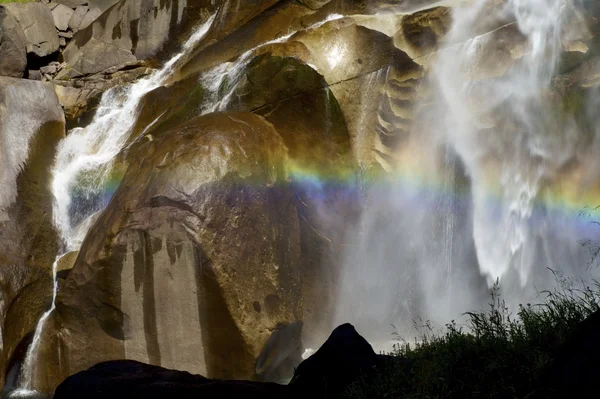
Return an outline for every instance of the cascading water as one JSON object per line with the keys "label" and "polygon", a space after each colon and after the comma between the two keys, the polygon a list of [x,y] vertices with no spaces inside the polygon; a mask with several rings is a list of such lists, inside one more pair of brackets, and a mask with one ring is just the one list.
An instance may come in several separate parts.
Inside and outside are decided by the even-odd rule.
{"label": "cascading water", "polygon": [[[567,275],[590,280],[597,271],[589,270],[589,252],[578,242],[590,238],[598,240],[598,231],[577,216],[579,210],[565,200],[564,173],[575,165],[585,171],[587,165],[581,153],[594,157],[585,132],[573,119],[557,111],[554,82],[562,54],[568,41],[583,35],[573,3],[565,0],[508,0],[503,2],[476,0],[453,9],[453,22],[441,49],[432,55],[427,77],[423,82],[429,96],[417,107],[419,111],[412,133],[397,153],[399,176],[390,188],[375,187],[369,191],[360,233],[350,236],[345,257],[336,322],[349,321],[368,334],[390,334],[393,324],[401,334],[411,334],[413,321],[421,318],[444,324],[467,310],[477,310],[489,301],[488,290],[497,280],[510,308],[534,300],[537,290],[551,288],[557,282],[549,269],[564,271]],[[596,116],[588,112],[587,117],[594,126]]]}
{"label": "cascading water", "polygon": [[[78,250],[91,223],[86,223],[86,218],[103,209],[108,199],[93,200],[103,192],[113,159],[122,149],[134,124],[139,104],[145,94],[161,86],[175,69],[179,61],[194,49],[195,45],[207,34],[216,16],[212,16],[196,30],[184,45],[181,52],[169,60],[161,69],[154,72],[148,77],[128,86],[109,90],[103,95],[96,115],[88,127],[72,129],[64,140],[60,143],[53,171],[52,190],[55,198],[54,205],[54,222],[64,242],[67,251]],[[42,316],[37,325],[32,342],[27,352],[18,382],[18,389],[11,393],[11,397],[27,397],[33,395],[35,364],[41,336],[45,322],[55,308],[55,301],[58,289],[56,275],[59,256],[53,266],[53,296],[51,308]],[[84,226],[76,226],[76,223],[84,221]]]}

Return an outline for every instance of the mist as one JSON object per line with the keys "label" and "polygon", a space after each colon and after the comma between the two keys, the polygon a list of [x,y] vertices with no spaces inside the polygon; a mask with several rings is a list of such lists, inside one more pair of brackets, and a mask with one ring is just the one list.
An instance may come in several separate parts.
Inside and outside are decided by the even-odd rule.
{"label": "mist", "polygon": [[593,222],[597,212],[594,193],[599,184],[598,162],[597,91],[586,91],[582,109],[568,113],[556,94],[562,89],[557,80],[565,52],[574,50],[587,33],[580,9],[588,3],[559,0],[512,0],[503,2],[480,0],[453,9],[451,29],[428,62],[424,80],[420,81],[416,115],[409,132],[395,151],[395,178],[387,185],[369,185],[359,228],[348,236],[336,320],[352,322],[372,340],[385,339],[394,331],[409,338],[415,336],[414,326],[428,319],[440,327],[468,311],[484,310],[490,301],[489,291],[497,281],[502,297],[513,312],[520,303],[535,303],[543,290],[555,288],[567,280],[585,284],[598,276],[592,243],[600,241],[600,227]]}

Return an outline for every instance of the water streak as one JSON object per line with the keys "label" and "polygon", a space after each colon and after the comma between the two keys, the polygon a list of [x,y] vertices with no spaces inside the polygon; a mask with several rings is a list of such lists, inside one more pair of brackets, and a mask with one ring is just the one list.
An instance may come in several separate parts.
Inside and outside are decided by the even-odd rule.
{"label": "water streak", "polygon": [[55,260],[52,267],[53,290],[51,307],[42,315],[36,327],[32,341],[28,348],[21,370],[22,372],[17,383],[18,387],[11,395],[11,397],[28,397],[35,393],[32,389],[34,378],[36,356],[39,347],[44,326],[46,321],[55,308],[58,289],[57,274],[58,264],[62,256],[58,256]]}

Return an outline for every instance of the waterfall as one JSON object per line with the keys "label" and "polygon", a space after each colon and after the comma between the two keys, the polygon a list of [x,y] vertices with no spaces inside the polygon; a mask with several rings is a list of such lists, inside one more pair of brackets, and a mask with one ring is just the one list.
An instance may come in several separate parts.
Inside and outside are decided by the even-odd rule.
{"label": "waterfall", "polygon": [[[54,218],[55,224],[66,244],[68,250],[78,249],[87,232],[87,228],[75,228],[77,224],[105,207],[109,198],[100,198],[109,179],[113,160],[123,147],[135,122],[139,104],[145,94],[163,85],[174,71],[179,61],[194,49],[195,45],[207,34],[216,16],[212,16],[196,30],[183,46],[181,52],[173,57],[159,70],[155,71],[148,77],[127,86],[114,88],[103,94],[95,117],[88,126],[71,130],[66,139],[60,143],[53,172],[52,190],[55,197]],[[74,196],[78,196],[77,201],[72,200]]]}
{"label": "waterfall", "polygon": [[[500,12],[514,16],[520,30],[511,34],[526,36],[522,57],[501,79],[488,79],[478,82],[478,75],[489,73],[483,59],[488,48],[487,41],[509,27],[501,27],[497,30],[441,51],[433,72],[441,107],[438,111],[445,121],[441,135],[460,157],[471,180],[474,219],[473,234],[480,269],[491,284],[514,269],[521,284],[526,284],[533,265],[533,256],[524,256],[530,247],[535,234],[530,225],[534,202],[538,195],[542,177],[563,165],[559,163],[570,159],[573,145],[569,136],[557,139],[546,135],[553,121],[548,111],[550,104],[544,100],[544,92],[549,89],[560,55],[563,0],[512,0]],[[475,22],[491,5],[486,1],[479,1],[473,9],[456,11],[452,30],[448,36],[449,43],[474,35]],[[491,131],[481,128],[490,117],[490,113],[501,114],[513,123],[509,126],[493,126]],[[502,198],[498,210],[495,204],[490,204],[489,184],[496,186]],[[498,162],[499,176],[491,176],[486,168],[485,162]],[[478,104],[472,104],[475,97]]]}
{"label": "waterfall", "polygon": [[[589,253],[579,243],[589,236],[598,237],[598,232],[578,218],[579,204],[564,186],[583,188],[584,179],[564,180],[574,165],[583,173],[598,155],[596,146],[588,145],[585,131],[576,121],[557,112],[556,97],[552,95],[561,55],[568,41],[581,36],[582,23],[573,22],[575,6],[568,0],[475,0],[454,8],[452,25],[439,49],[434,53],[422,83],[427,95],[417,106],[419,112],[410,135],[396,152],[398,175],[390,187],[370,187],[360,231],[348,238],[335,322],[349,321],[368,336],[393,333],[394,327],[403,335],[413,334],[413,322],[422,319],[443,325],[465,311],[482,309],[489,300],[489,290],[497,280],[510,308],[534,300],[538,290],[550,289],[558,283],[549,269],[564,271],[566,275],[589,281],[597,272],[588,268]],[[598,123],[594,112],[587,112],[587,119],[593,127]],[[585,203],[592,208],[599,204]]]}

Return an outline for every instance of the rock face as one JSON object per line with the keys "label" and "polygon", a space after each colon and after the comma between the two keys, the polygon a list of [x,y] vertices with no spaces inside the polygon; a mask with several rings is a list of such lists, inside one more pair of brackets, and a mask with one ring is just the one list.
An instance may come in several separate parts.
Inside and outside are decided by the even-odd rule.
{"label": "rock face", "polygon": [[[121,0],[96,19],[89,26],[85,27],[86,21],[85,16],[77,29],[81,30],[76,34],[63,53],[63,57],[68,67],[58,78],[73,77],[97,73],[114,66],[140,59],[146,59],[156,54],[177,30],[178,25],[182,24],[188,20],[187,11],[187,2],[183,0],[178,0],[167,2],[156,0]],[[203,1],[193,7],[199,8],[204,5],[210,6],[210,2]],[[199,18],[195,16],[194,22],[198,22]]]}
{"label": "rock face", "polygon": [[19,78],[23,76],[27,64],[26,51],[26,40],[23,30],[14,17],[4,8],[0,6],[0,76],[6,76]]}
{"label": "rock face", "polygon": [[152,69],[148,67],[142,62],[135,61],[110,68],[99,73],[88,76],[84,79],[80,80],[54,80],[53,83],[60,102],[63,107],[68,121],[73,122],[86,111],[98,102],[102,93],[113,87],[122,86],[144,77],[152,72]]}
{"label": "rock face", "polygon": [[[299,339],[278,339],[276,335],[299,336],[291,326],[301,320],[302,308],[298,267],[300,247],[298,218],[292,192],[287,182],[287,149],[275,129],[261,117],[244,113],[210,114],[194,119],[169,131],[155,132],[134,145],[126,158],[130,165],[119,189],[102,215],[92,228],[58,297],[56,310],[48,323],[41,364],[52,362],[62,367],[37,373],[38,387],[50,392],[67,376],[104,360],[127,358],[221,378],[255,378],[259,374],[273,371],[288,358],[299,355]],[[257,367],[258,357],[270,360]]]}
{"label": "rock face", "polygon": [[7,11],[13,15],[23,30],[25,35],[28,54],[38,57],[46,57],[58,51],[59,47],[59,38],[55,26],[53,17],[49,8],[40,3],[31,2],[33,3],[8,3],[3,6]]}
{"label": "rock face", "polygon": [[17,348],[33,331],[41,314],[47,307],[51,298],[52,286],[50,271],[57,252],[57,237],[52,224],[52,197],[47,183],[51,179],[49,166],[53,161],[57,142],[64,136],[65,122],[61,108],[51,85],[32,81],[0,77],[0,185],[3,189],[0,198],[0,387],[11,365],[17,367],[24,353],[18,353]]}

